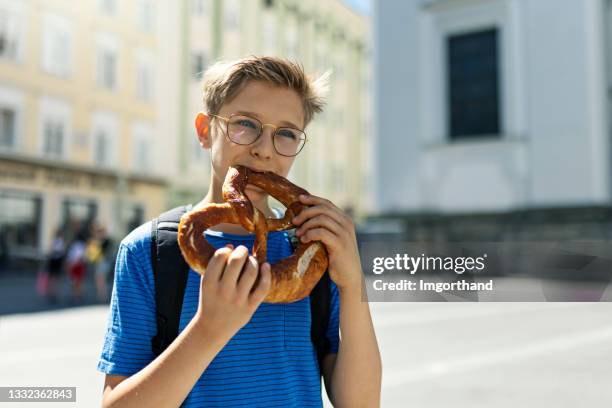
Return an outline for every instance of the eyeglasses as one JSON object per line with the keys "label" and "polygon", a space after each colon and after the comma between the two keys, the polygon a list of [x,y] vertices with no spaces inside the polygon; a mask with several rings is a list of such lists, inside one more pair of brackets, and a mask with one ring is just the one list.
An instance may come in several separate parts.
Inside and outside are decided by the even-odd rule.
{"label": "eyeglasses", "polygon": [[226,125],[226,134],[229,140],[236,144],[245,145],[253,144],[262,135],[264,126],[269,126],[273,128],[272,138],[275,151],[280,155],[288,157],[296,156],[302,149],[306,142],[306,134],[301,130],[290,127],[277,127],[270,124],[262,124],[258,119],[242,114],[233,114],[228,118],[218,115],[210,114],[208,115],[225,121]]}

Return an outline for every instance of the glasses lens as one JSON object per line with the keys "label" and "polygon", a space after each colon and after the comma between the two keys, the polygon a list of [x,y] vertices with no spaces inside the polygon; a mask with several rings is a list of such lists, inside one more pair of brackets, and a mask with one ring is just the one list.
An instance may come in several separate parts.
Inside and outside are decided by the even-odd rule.
{"label": "glasses lens", "polygon": [[305,133],[297,129],[289,128],[278,128],[274,136],[274,146],[279,154],[287,156],[292,156],[297,154],[302,148],[306,138]]}
{"label": "glasses lens", "polygon": [[260,132],[261,124],[254,119],[246,116],[232,116],[228,124],[228,135],[231,141],[238,144],[248,145],[254,142],[257,138]]}

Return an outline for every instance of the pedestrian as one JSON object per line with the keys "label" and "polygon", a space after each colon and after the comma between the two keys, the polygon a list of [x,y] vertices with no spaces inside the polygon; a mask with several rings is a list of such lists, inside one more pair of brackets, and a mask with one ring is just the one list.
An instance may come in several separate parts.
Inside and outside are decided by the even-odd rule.
{"label": "pedestrian", "polygon": [[82,232],[78,232],[69,247],[67,253],[67,263],[68,275],[71,283],[72,299],[73,302],[82,302],[84,299],[84,286],[83,286],[86,274],[86,262],[85,253],[86,249],[85,236]]}
{"label": "pedestrian", "polygon": [[5,268],[9,269],[7,268],[8,262],[8,258],[9,252],[7,239],[5,230],[2,228],[0,228],[0,272],[2,272]]}
{"label": "pedestrian", "polygon": [[108,302],[108,280],[113,263],[111,241],[107,234],[105,226],[99,226],[95,231],[95,232],[88,247],[90,254],[90,260],[92,263],[92,268],[95,278],[96,294],[98,302]]}
{"label": "pedestrian", "polygon": [[64,233],[62,228],[57,228],[54,233],[50,249],[48,254],[47,267],[48,280],[47,287],[47,297],[50,303],[55,303],[59,300],[58,289],[59,283],[62,277],[64,268],[64,263],[66,255],[66,245],[64,237]]}
{"label": "pedestrian", "polygon": [[[102,406],[170,406],[174,407],[245,406],[322,407],[321,374],[331,401],[338,406],[379,406],[381,384],[381,361],[367,302],[362,301],[362,273],[353,222],[332,202],[316,196],[307,196],[300,200],[309,207],[293,220],[302,243],[318,239],[326,246],[329,257],[329,311],[322,358],[318,359],[320,348],[312,342],[310,297],[291,303],[264,303],[271,283],[270,263],[259,265],[255,257],[248,255],[255,237],[238,225],[222,224],[205,231],[206,239],[217,249],[203,276],[189,270],[182,302],[178,336],[158,355],[155,341],[159,321],[155,282],[151,257],[152,223],[148,222],[133,230],[120,244],[107,331],[98,369],[106,374]],[[240,165],[274,172],[286,178],[305,141],[304,128],[323,107],[326,75],[314,80],[306,76],[301,65],[281,58],[253,56],[229,63],[216,63],[204,75],[204,111],[196,114],[195,125],[200,145],[211,152],[211,177],[208,191],[195,208],[223,201],[221,190],[229,166]],[[290,255],[293,250],[286,231],[268,233],[268,259],[273,263]],[[267,217],[275,217],[266,192],[260,189],[247,187],[246,192],[253,205]],[[342,341],[338,338],[342,326]]]}

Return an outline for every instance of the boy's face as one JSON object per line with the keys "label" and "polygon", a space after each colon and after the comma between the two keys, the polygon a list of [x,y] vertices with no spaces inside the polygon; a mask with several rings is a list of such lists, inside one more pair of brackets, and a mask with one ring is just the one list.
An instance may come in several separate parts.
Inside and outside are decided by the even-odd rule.
{"label": "boy's face", "polygon": [[[213,182],[218,186],[222,185],[228,168],[233,165],[243,165],[258,170],[271,171],[284,177],[287,176],[295,158],[283,156],[277,153],[273,145],[272,136],[274,129],[269,126],[264,126],[263,132],[255,142],[249,145],[236,144],[229,140],[226,134],[226,121],[216,118],[210,117],[203,113],[199,113],[196,118],[196,128],[201,145],[205,148],[211,150],[212,172]],[[246,114],[257,119],[263,124],[271,124],[277,127],[282,126],[296,127],[300,129],[304,128],[303,106],[299,96],[295,91],[261,82],[250,81],[231,101],[223,105],[217,115],[227,118],[236,113]],[[254,186],[248,185],[245,192],[253,202],[262,198],[265,192]]]}

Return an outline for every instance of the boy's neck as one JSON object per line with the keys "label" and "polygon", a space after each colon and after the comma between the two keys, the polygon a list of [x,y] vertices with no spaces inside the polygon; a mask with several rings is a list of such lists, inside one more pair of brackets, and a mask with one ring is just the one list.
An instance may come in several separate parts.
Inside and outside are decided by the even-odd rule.
{"label": "boy's neck", "polygon": [[[220,189],[212,185],[205,197],[201,201],[194,205],[194,209],[200,208],[213,203],[224,203]],[[223,223],[211,227],[210,230],[218,231],[232,234],[243,235],[252,234],[241,226],[236,224]],[[256,201],[251,200],[253,206],[263,213],[266,218],[277,218],[269,207],[267,197],[262,195],[260,200]]]}

